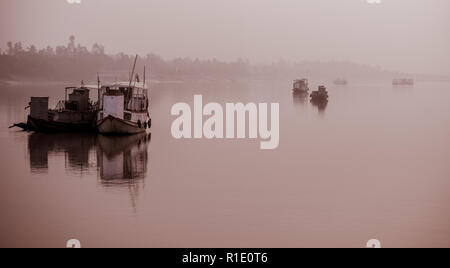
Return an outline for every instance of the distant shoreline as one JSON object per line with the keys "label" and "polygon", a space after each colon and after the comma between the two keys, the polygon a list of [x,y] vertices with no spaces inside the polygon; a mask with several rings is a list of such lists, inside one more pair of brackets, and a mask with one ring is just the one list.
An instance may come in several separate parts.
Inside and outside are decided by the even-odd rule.
{"label": "distant shoreline", "polygon": [[40,80],[18,80],[4,79],[0,79],[0,85],[4,86],[8,86],[27,85],[45,84],[58,85],[64,85],[70,83],[69,81],[60,81]]}
{"label": "distant shoreline", "polygon": [[[73,80],[51,80],[43,79],[23,78],[18,79],[0,79],[0,86],[16,86],[39,85],[49,85],[72,86],[77,86],[81,85],[81,81]],[[176,78],[156,79],[151,79],[147,82],[150,84],[162,84],[160,83],[169,84],[176,84],[194,82],[226,82],[249,81],[255,79],[227,79],[205,78],[189,78],[183,77],[185,78],[174,79]],[[84,81],[85,85],[95,85],[96,82],[86,80],[88,81]],[[105,81],[102,83],[111,83],[115,81]]]}
{"label": "distant shoreline", "polygon": [[[288,78],[284,79],[279,77],[273,78],[260,79],[251,77],[238,79],[223,79],[211,78],[189,77],[184,77],[182,78],[173,78],[151,79],[147,82],[150,84],[174,84],[198,82],[220,82],[224,83],[228,82],[232,83],[237,82],[262,81],[285,80],[290,81]],[[14,79],[0,79],[0,86],[16,86],[41,85],[70,86],[77,86],[81,85],[81,81],[77,81],[73,79],[69,80],[60,80],[38,79],[21,77]],[[450,83],[450,77],[420,77],[415,79],[416,82],[431,83],[433,82]],[[353,81],[357,83],[377,82],[382,82],[391,83],[391,81],[387,79],[374,79],[360,78],[358,79],[349,79],[351,85]],[[319,80],[321,80],[325,83],[332,83],[331,78],[324,78]],[[95,81],[84,81],[85,85],[96,85]],[[114,81],[105,81],[102,83],[110,83]],[[312,80],[318,80],[318,78],[313,79]]]}
{"label": "distant shoreline", "polygon": [[[222,61],[215,59],[194,59],[187,57],[168,60],[151,53],[138,59],[135,72],[141,80],[146,79],[152,83],[162,83],[207,82],[272,81],[276,80],[291,81],[295,79],[305,78],[322,83],[333,83],[337,78],[346,79],[350,84],[374,82],[390,83],[395,79],[411,78],[418,82],[450,82],[450,74],[424,74],[385,70],[380,67],[348,61],[334,61],[306,60],[294,62],[280,60],[276,62],[261,64],[252,64],[249,60],[239,59],[232,61]],[[85,84],[97,84],[97,74],[99,74],[101,83],[129,80],[131,73],[131,65],[136,57],[124,53],[106,54],[104,46],[95,43],[91,50],[79,44],[77,45],[75,37],[71,36],[66,46],[38,48],[34,46],[25,49],[20,41],[15,43],[9,42],[8,50],[0,54],[0,85],[49,84],[80,85],[82,78]]]}

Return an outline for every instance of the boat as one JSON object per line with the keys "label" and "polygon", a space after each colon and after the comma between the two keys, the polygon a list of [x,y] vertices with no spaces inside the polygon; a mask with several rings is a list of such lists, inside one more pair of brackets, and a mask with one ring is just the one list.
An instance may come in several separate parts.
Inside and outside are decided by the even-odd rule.
{"label": "boat", "polygon": [[325,86],[321,85],[322,86],[319,86],[317,91],[313,91],[310,96],[311,97],[311,101],[328,101],[328,94],[327,90]]}
{"label": "boat", "polygon": [[334,80],[334,85],[344,86],[348,84],[348,81],[346,79],[342,78],[336,78],[338,79]]}
{"label": "boat", "polygon": [[32,97],[28,107],[30,111],[27,119],[27,123],[23,123],[15,124],[10,127],[18,127],[28,131],[45,132],[51,133],[54,132],[92,132],[96,130],[95,126],[95,122],[97,111],[96,104],[91,101],[89,96],[90,92],[95,87],[84,86],[82,81],[81,87],[65,87],[65,100],[58,102],[55,109],[49,109],[49,97]]}
{"label": "boat", "polygon": [[137,134],[144,132],[151,127],[151,121],[148,110],[149,106],[148,90],[145,83],[135,83],[131,85],[129,82],[121,82],[102,86],[99,92],[99,110],[97,118],[97,126],[98,132],[102,134],[117,135]]}
{"label": "boat", "polygon": [[97,117],[97,129],[99,133],[109,135],[128,135],[142,133],[151,127],[151,121],[149,113],[149,103],[148,90],[145,78],[145,65],[144,68],[144,79],[141,83],[137,73],[133,82],[138,55],[136,55],[133,68],[131,73],[130,80],[126,82],[120,82],[102,86],[99,90],[98,105],[99,109]]}
{"label": "boat", "polygon": [[392,83],[395,86],[414,86],[414,79],[394,79]]}
{"label": "boat", "polygon": [[295,79],[293,83],[293,91],[299,93],[304,92],[308,92],[309,90],[309,83],[307,79]]}

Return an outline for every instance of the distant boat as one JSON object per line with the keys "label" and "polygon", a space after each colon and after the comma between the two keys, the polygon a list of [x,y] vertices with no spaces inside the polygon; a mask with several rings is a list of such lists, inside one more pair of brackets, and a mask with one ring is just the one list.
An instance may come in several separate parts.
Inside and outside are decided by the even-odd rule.
{"label": "distant boat", "polygon": [[103,134],[115,134],[119,135],[130,134],[135,134],[144,132],[151,127],[151,121],[148,110],[149,106],[148,90],[145,84],[136,82],[130,86],[129,82],[122,83],[117,83],[109,85],[103,85],[99,93],[99,109],[97,121],[97,127],[99,132]]}
{"label": "distant boat", "polygon": [[95,121],[97,110],[96,105],[92,103],[89,97],[89,91],[95,88],[82,85],[79,87],[65,87],[65,101],[59,101],[55,109],[49,109],[49,97],[32,97],[28,107],[26,107],[31,109],[26,123],[15,124],[13,127],[18,127],[26,130],[40,132],[88,132],[95,131]]}
{"label": "distant boat", "polygon": [[328,92],[325,86],[321,85],[322,86],[319,86],[317,91],[313,91],[310,96],[311,97],[311,101],[328,101]]}
{"label": "distant boat", "polygon": [[340,85],[344,86],[348,84],[348,81],[346,79],[342,78],[336,78],[338,79],[334,80],[334,85]]}
{"label": "distant boat", "polygon": [[414,86],[414,79],[394,79],[392,83],[395,86]]}
{"label": "distant boat", "polygon": [[309,83],[307,79],[296,79],[298,80],[294,80],[293,85],[293,91],[299,93],[304,92],[308,92],[309,90]]}

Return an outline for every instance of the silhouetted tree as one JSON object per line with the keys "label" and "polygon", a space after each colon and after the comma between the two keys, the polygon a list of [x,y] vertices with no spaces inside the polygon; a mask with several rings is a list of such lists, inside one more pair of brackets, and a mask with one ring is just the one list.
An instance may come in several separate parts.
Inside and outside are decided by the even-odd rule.
{"label": "silhouetted tree", "polygon": [[92,48],[92,53],[95,55],[103,55],[105,54],[105,50],[103,46],[96,43],[95,43]]}
{"label": "silhouetted tree", "polygon": [[[33,45],[28,46],[25,51],[21,42],[15,43],[11,42],[7,43],[6,53],[0,55],[0,79],[17,77],[59,80],[89,80],[96,81],[97,72],[101,73],[104,79],[129,79],[129,69],[135,57],[122,53],[111,55],[105,54],[105,46],[95,43],[90,50],[80,44],[76,44],[76,38],[72,35],[69,39],[67,46],[58,46],[54,48],[50,46],[40,49]],[[346,62],[332,62],[306,61],[293,64],[282,60],[266,65],[252,66],[248,60],[241,59],[231,62],[224,62],[216,59],[204,60],[178,57],[172,60],[166,60],[157,55],[149,53],[138,62],[138,70],[142,70],[145,64],[148,70],[147,77],[153,77],[159,79],[195,79],[199,78],[214,79],[244,79],[248,78],[261,79],[269,79],[278,78],[290,80],[299,77],[305,77],[309,74],[314,74],[318,77],[328,77],[332,79],[343,76],[342,71],[361,77],[392,77],[392,73],[384,72],[378,68]]]}
{"label": "silhouetted tree", "polygon": [[74,35],[71,35],[69,38],[69,42],[67,48],[67,52],[72,56],[76,55],[75,54],[75,41],[76,39]]}
{"label": "silhouetted tree", "polygon": [[11,56],[14,55],[14,50],[12,42],[11,41],[7,43],[7,54]]}

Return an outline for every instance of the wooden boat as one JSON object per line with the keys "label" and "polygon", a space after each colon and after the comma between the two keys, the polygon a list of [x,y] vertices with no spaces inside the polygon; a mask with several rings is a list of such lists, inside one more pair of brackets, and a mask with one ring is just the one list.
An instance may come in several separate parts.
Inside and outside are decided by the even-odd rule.
{"label": "wooden boat", "polygon": [[312,101],[328,101],[328,94],[327,90],[325,86],[321,85],[322,86],[319,86],[317,91],[313,91],[311,95],[310,96]]}
{"label": "wooden boat", "polygon": [[309,84],[307,79],[296,79],[298,80],[294,80],[293,85],[293,91],[299,93],[304,92],[308,92],[309,90]]}
{"label": "wooden boat", "polygon": [[144,132],[151,127],[151,122],[148,110],[149,106],[148,90],[144,83],[135,83],[130,86],[128,82],[101,86],[99,94],[99,109],[97,121],[97,127],[99,132],[103,134],[120,135],[135,134]]}
{"label": "wooden boat", "polygon": [[88,87],[83,85],[79,87],[65,87],[65,101],[59,101],[55,109],[49,109],[49,97],[32,97],[28,107],[26,107],[31,109],[26,123],[22,123],[16,124],[11,127],[18,127],[28,131],[45,132],[91,132],[95,131],[95,120],[97,112],[96,105],[92,103],[89,97],[89,91],[94,87]]}
{"label": "wooden boat", "polygon": [[137,74],[134,83],[133,78],[138,57],[136,55],[133,68],[129,82],[121,82],[102,86],[98,93],[99,97],[98,105],[99,109],[97,120],[97,128],[100,133],[112,135],[125,135],[142,133],[151,127],[151,119],[148,111],[149,107],[148,89],[145,80],[145,66],[144,69],[144,81],[141,83]]}
{"label": "wooden boat", "polygon": [[346,79],[342,78],[337,78],[337,79],[333,81],[334,85],[343,86],[344,86],[348,84],[348,81]]}
{"label": "wooden boat", "polygon": [[394,79],[392,83],[395,86],[414,86],[414,79]]}

